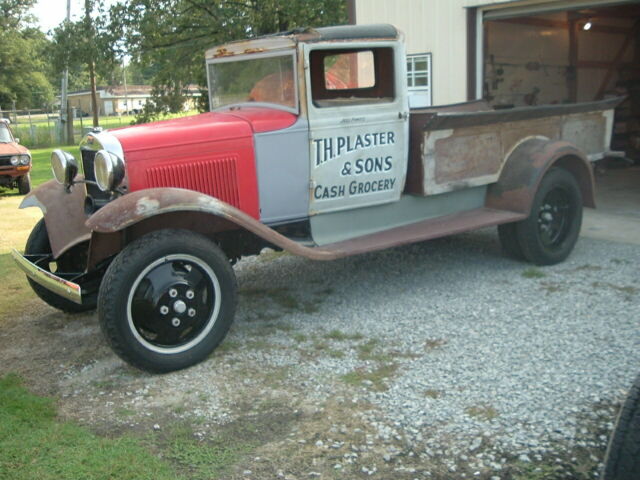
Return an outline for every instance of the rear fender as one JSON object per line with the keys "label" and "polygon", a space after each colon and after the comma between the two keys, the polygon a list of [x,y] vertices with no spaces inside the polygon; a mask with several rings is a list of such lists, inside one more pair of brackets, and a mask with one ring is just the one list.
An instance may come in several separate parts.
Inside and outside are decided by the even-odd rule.
{"label": "rear fender", "polygon": [[511,152],[507,159],[497,182],[488,187],[486,199],[486,206],[500,210],[507,210],[529,215],[535,194],[544,175],[551,167],[562,167],[574,175],[581,190],[584,206],[595,208],[594,187],[594,179],[591,166],[583,152],[570,143],[563,141],[553,141],[540,137],[535,137],[524,141]]}

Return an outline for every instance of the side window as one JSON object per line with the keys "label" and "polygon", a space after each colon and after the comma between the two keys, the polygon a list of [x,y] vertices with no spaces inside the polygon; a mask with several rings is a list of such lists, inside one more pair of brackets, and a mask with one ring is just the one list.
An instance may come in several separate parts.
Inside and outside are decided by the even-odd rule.
{"label": "side window", "polygon": [[310,54],[312,97],[315,107],[328,107],[349,104],[355,105],[372,103],[391,102],[394,98],[394,76],[393,53],[392,48],[385,47],[372,49],[326,50],[313,50]]}
{"label": "side window", "polygon": [[432,65],[430,52],[429,53],[407,55],[407,81],[409,96],[409,100],[411,108],[417,108],[431,106],[432,91],[431,87],[432,83],[431,78]]}

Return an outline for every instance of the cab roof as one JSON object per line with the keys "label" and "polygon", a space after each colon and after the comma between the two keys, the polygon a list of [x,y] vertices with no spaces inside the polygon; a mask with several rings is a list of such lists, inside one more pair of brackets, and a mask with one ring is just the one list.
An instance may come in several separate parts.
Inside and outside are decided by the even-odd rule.
{"label": "cab roof", "polygon": [[242,54],[258,53],[268,51],[294,48],[299,43],[308,43],[338,41],[387,40],[397,40],[401,38],[401,34],[395,26],[388,24],[373,24],[371,25],[349,25],[312,28],[302,28],[247,40],[237,41],[214,47],[206,51],[205,59],[211,59]]}

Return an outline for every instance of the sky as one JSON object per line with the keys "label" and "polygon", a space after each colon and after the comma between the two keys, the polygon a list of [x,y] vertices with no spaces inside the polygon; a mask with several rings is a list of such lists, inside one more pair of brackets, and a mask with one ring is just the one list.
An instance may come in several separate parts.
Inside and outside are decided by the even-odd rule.
{"label": "sky", "polygon": [[[39,0],[31,13],[36,17],[39,28],[45,32],[58,26],[66,17],[66,10],[67,0]],[[71,0],[71,12],[72,20],[77,20],[83,13],[84,0]],[[117,2],[114,0],[106,0],[107,6]]]}

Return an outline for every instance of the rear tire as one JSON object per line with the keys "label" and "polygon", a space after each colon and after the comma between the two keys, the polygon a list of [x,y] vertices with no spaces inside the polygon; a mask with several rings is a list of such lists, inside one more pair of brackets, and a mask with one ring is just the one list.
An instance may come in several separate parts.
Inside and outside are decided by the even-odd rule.
{"label": "rear tire", "polygon": [[20,195],[24,195],[28,194],[31,190],[31,180],[30,175],[28,172],[27,174],[22,176],[18,178],[18,190]]}
{"label": "rear tire", "polygon": [[566,170],[559,168],[552,168],[544,176],[534,197],[530,215],[527,219],[515,224],[517,243],[520,247],[525,259],[537,265],[550,265],[558,263],[566,259],[573,249],[577,241],[582,222],[582,197],[580,189],[574,176]]}
{"label": "rear tire", "polygon": [[[89,311],[96,308],[97,300],[97,285],[93,291],[87,292],[83,292],[83,304],[77,304],[48,290],[27,277],[28,282],[33,290],[39,298],[49,305],[59,310],[69,313],[79,313]],[[25,248],[25,254],[29,255],[36,254],[51,254],[51,248],[45,222],[44,219],[40,219],[33,229],[28,238]],[[76,271],[84,269],[84,265],[80,265],[77,249],[73,248],[65,253],[55,262],[60,270],[65,271]],[[38,264],[42,268],[50,272],[50,266],[47,264]]]}
{"label": "rear tire", "polygon": [[640,476],[640,374],[635,380],[619,413],[614,430],[610,439],[604,463],[603,480],[637,480]]}
{"label": "rear tire", "polygon": [[235,276],[229,261],[219,247],[204,236],[186,230],[161,230],[147,234],[128,245],[113,261],[105,274],[98,300],[98,312],[101,328],[116,354],[135,367],[152,372],[168,372],[188,367],[205,359],[225,337],[234,318],[237,299],[237,286]]}

